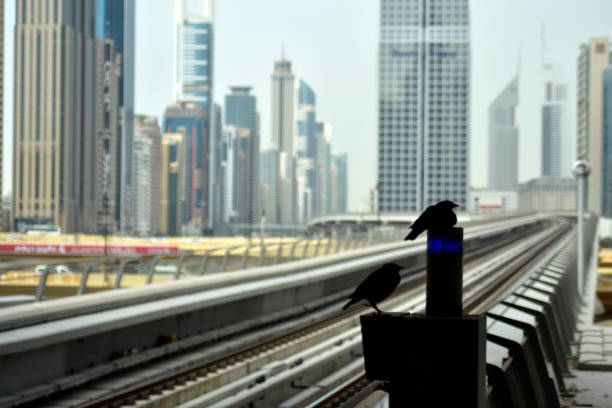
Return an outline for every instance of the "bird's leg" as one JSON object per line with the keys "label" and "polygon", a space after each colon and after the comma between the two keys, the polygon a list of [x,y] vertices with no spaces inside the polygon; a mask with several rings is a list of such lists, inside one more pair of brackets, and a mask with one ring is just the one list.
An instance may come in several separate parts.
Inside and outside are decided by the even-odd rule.
{"label": "bird's leg", "polygon": [[374,309],[380,314],[384,313],[379,309],[375,303],[371,302],[370,301],[370,306],[374,308]]}

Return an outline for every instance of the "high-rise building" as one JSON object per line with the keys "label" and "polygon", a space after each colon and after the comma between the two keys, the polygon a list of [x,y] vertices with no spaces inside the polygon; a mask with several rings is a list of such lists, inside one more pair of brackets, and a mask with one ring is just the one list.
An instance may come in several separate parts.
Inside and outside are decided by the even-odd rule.
{"label": "high-rise building", "polygon": [[225,187],[224,201],[225,207],[224,211],[226,223],[235,224],[251,224],[250,219],[252,215],[251,202],[252,204],[251,189],[249,188],[250,180],[250,162],[249,157],[252,143],[250,130],[246,128],[226,125],[224,130],[226,150],[225,173],[224,187]]}
{"label": "high-rise building", "polygon": [[260,206],[262,210],[262,218],[264,215],[266,224],[278,224],[280,221],[280,216],[279,197],[280,181],[278,172],[279,168],[279,152],[276,146],[268,147],[262,149],[260,155],[260,175],[261,179],[260,188]]}
{"label": "high-rise building", "polygon": [[132,151],[134,125],[135,53],[135,0],[95,0],[96,8],[96,39],[112,41],[115,53],[114,68],[117,73],[117,89],[118,94],[117,103],[113,105],[113,109],[118,111],[117,131],[117,145],[114,150],[117,157],[112,176],[115,180],[113,184],[113,201],[123,205],[114,207],[114,219],[121,225],[130,225],[130,221],[126,219],[131,203],[131,194],[132,178],[131,173],[133,156]]}
{"label": "high-rise building", "polygon": [[278,223],[292,225],[296,224],[296,189],[294,139],[295,127],[294,117],[295,111],[295,78],[291,70],[291,62],[283,57],[276,62],[272,76],[272,142],[278,150],[279,156],[277,173],[279,182],[277,191],[278,195],[276,204],[280,218]]}
{"label": "high-rise building", "polygon": [[163,129],[165,133],[179,133],[183,134],[185,154],[185,199],[182,204],[181,210],[183,219],[182,234],[201,235],[208,227],[209,207],[209,167],[210,147],[207,129],[209,123],[207,113],[201,109],[198,104],[189,102],[180,102],[166,107]]}
{"label": "high-rise building", "polygon": [[559,178],[563,176],[569,176],[572,163],[566,153],[569,134],[568,133],[568,121],[569,115],[567,103],[568,99],[567,90],[567,85],[550,80],[545,82],[545,101],[542,107],[542,175]]}
{"label": "high-rise building", "polygon": [[92,216],[84,219],[83,231],[105,233],[113,233],[119,231],[119,221],[116,217],[117,197],[117,184],[121,180],[116,176],[119,172],[119,124],[120,112],[118,108],[119,96],[119,72],[118,61],[113,41],[108,39],[97,39],[96,44],[96,130],[95,139],[86,141],[86,151],[95,152],[95,160],[86,160],[82,169],[83,175],[88,182],[84,184],[85,193],[94,199],[85,203],[92,206],[84,210]]}
{"label": "high-rise building", "polygon": [[185,174],[185,153],[183,139],[184,135],[180,133],[162,133],[161,160],[161,232],[163,235],[180,236],[182,222],[181,207],[184,200]]}
{"label": "high-rise building", "polygon": [[236,129],[236,138],[225,138],[228,142],[232,141],[233,145],[229,146],[236,157],[232,158],[228,157],[228,163],[232,163],[233,169],[228,171],[233,171],[234,175],[244,175],[244,182],[239,184],[241,199],[244,203],[235,202],[233,209],[238,212],[231,217],[236,222],[248,224],[257,224],[261,216],[261,211],[259,207],[259,152],[260,148],[259,133],[259,122],[255,96],[250,94],[251,87],[243,86],[231,87],[231,93],[225,96],[225,124]]}
{"label": "high-rise building", "polygon": [[602,173],[602,207],[601,216],[608,218],[612,218],[612,64],[604,70],[603,79],[604,83],[603,98],[603,141],[602,158],[603,166]]}
{"label": "high-rise building", "polygon": [[160,181],[162,173],[160,166],[161,160],[161,133],[158,125],[157,118],[135,114],[135,120],[132,169],[133,181],[133,199],[130,217],[133,223],[129,228],[130,234],[141,236],[149,236],[158,235],[161,231],[161,203],[162,199]]}
{"label": "high-rise building", "polygon": [[489,189],[498,190],[511,190],[516,188],[518,184],[518,144],[519,132],[516,122],[516,108],[519,102],[518,85],[518,76],[515,76],[504,88],[490,105],[488,110],[489,126],[488,183]]}
{"label": "high-rise building", "polygon": [[212,109],[213,63],[213,0],[175,0],[176,10],[176,57],[174,71],[174,89],[176,101],[197,103],[206,113],[208,118]]}
{"label": "high-rise building", "polygon": [[577,62],[577,89],[576,156],[577,160],[586,160],[591,166],[591,173],[587,180],[586,199],[586,209],[601,215],[602,205],[602,199],[603,165],[602,161],[603,135],[603,123],[602,119],[603,107],[603,73],[610,63],[610,43],[607,37],[597,37],[580,46],[580,52]]}
{"label": "high-rise building", "polygon": [[344,213],[347,211],[348,191],[347,154],[332,154],[330,173],[331,173],[330,182],[331,198],[330,196],[331,206],[330,213]]}
{"label": "high-rise building", "polygon": [[330,203],[331,187],[330,183],[331,175],[330,171],[331,161],[331,148],[332,126],[326,122],[316,122],[317,134],[317,181],[315,191],[315,204],[314,211],[315,215],[325,215],[329,213],[331,207]]}
{"label": "high-rise building", "polygon": [[31,12],[32,0],[17,0],[15,35],[15,53],[23,58],[15,58],[14,93],[13,205],[14,227],[19,230],[25,230],[29,224],[58,224],[64,232],[80,231],[83,219],[92,215],[84,213],[84,208],[92,208],[87,202],[96,198],[85,195],[84,183],[88,182],[83,175],[82,169],[89,165],[94,152],[84,150],[95,144],[84,142],[95,140],[95,125],[96,105],[95,92],[96,78],[95,53],[95,2],[73,0],[41,1],[36,3],[36,12]]}
{"label": "high-rise building", "polygon": [[468,0],[381,0],[380,10],[378,123],[378,171],[379,195],[378,204],[380,211],[420,211],[428,205],[446,199],[456,202],[465,208],[467,204],[469,157],[470,56],[469,13]]}
{"label": "high-rise building", "polygon": [[[208,200],[214,200],[215,196],[211,193],[214,189],[218,190],[216,183],[219,179],[215,174],[215,164],[221,163],[215,158],[216,148],[215,144],[222,139],[222,124],[214,124],[215,106],[213,100],[213,88],[214,0],[175,0],[175,49],[174,72],[174,92],[177,103],[189,102],[197,104],[204,114],[204,138],[207,144],[206,151],[206,157],[200,158],[206,162],[203,176],[207,179],[200,182],[207,186],[202,192],[202,202],[183,214],[186,217],[188,213],[204,211],[205,215],[192,218],[190,222],[191,227],[182,230],[190,234],[210,233],[214,228],[215,216],[218,212]],[[201,160],[194,155],[194,160]],[[186,142],[188,150],[190,144]],[[219,133],[213,134],[214,130]]]}
{"label": "high-rise building", "polygon": [[[4,34],[4,0],[0,0],[0,72],[0,209],[3,208],[2,202],[3,198],[3,173],[2,169],[3,165],[3,140],[4,136],[3,129],[3,120],[4,112],[3,108],[4,92],[3,82],[4,74]],[[4,217],[0,216],[0,231],[4,231],[8,226],[4,221]]]}
{"label": "high-rise building", "polygon": [[316,99],[315,94],[311,87],[302,79],[297,82],[298,94],[295,117],[296,121],[296,133],[294,143],[294,150],[296,158],[297,206],[297,223],[304,224],[314,215],[315,199],[315,192],[317,180],[316,174],[317,168],[317,140],[316,117]]}
{"label": "high-rise building", "polygon": [[226,235],[224,216],[224,191],[225,169],[224,165],[226,158],[223,128],[222,110],[221,106],[215,103],[213,107],[213,112],[211,128],[210,185],[210,200],[209,213],[212,232],[216,235]]}

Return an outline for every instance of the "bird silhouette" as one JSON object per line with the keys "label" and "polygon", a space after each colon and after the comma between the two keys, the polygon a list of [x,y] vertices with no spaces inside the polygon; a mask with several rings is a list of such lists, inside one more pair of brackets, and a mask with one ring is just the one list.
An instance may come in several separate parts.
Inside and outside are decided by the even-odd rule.
{"label": "bird silhouette", "polygon": [[429,229],[438,229],[449,228],[453,226],[457,223],[457,217],[452,209],[460,206],[447,199],[429,207],[410,225],[411,231],[403,240],[415,240],[422,231]]}
{"label": "bird silhouette", "polygon": [[387,263],[367,276],[365,280],[359,284],[353,293],[349,296],[350,300],[342,308],[346,309],[350,306],[363,300],[367,301],[369,306],[373,307],[378,313],[382,313],[376,304],[387,298],[395,289],[398,285],[401,279],[399,272],[403,267],[392,263]]}

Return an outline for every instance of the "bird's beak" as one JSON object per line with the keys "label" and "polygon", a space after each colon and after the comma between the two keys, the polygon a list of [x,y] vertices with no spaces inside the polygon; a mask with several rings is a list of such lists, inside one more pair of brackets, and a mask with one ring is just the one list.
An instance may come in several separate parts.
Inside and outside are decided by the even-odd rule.
{"label": "bird's beak", "polygon": [[460,205],[456,204],[454,204],[455,209],[456,207],[460,207]]}

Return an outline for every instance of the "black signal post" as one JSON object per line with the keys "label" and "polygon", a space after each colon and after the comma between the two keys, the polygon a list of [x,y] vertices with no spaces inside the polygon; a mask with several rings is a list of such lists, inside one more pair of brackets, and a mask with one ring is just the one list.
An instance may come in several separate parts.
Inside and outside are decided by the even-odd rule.
{"label": "black signal post", "polygon": [[486,334],[484,315],[463,315],[462,307],[463,231],[460,227],[442,230],[428,230],[427,251],[426,314],[391,313],[361,315],[362,336],[366,375],[370,381],[384,381],[384,389],[389,392],[391,408],[415,406],[438,407],[463,407],[484,408],[486,404],[486,358],[485,354]]}

